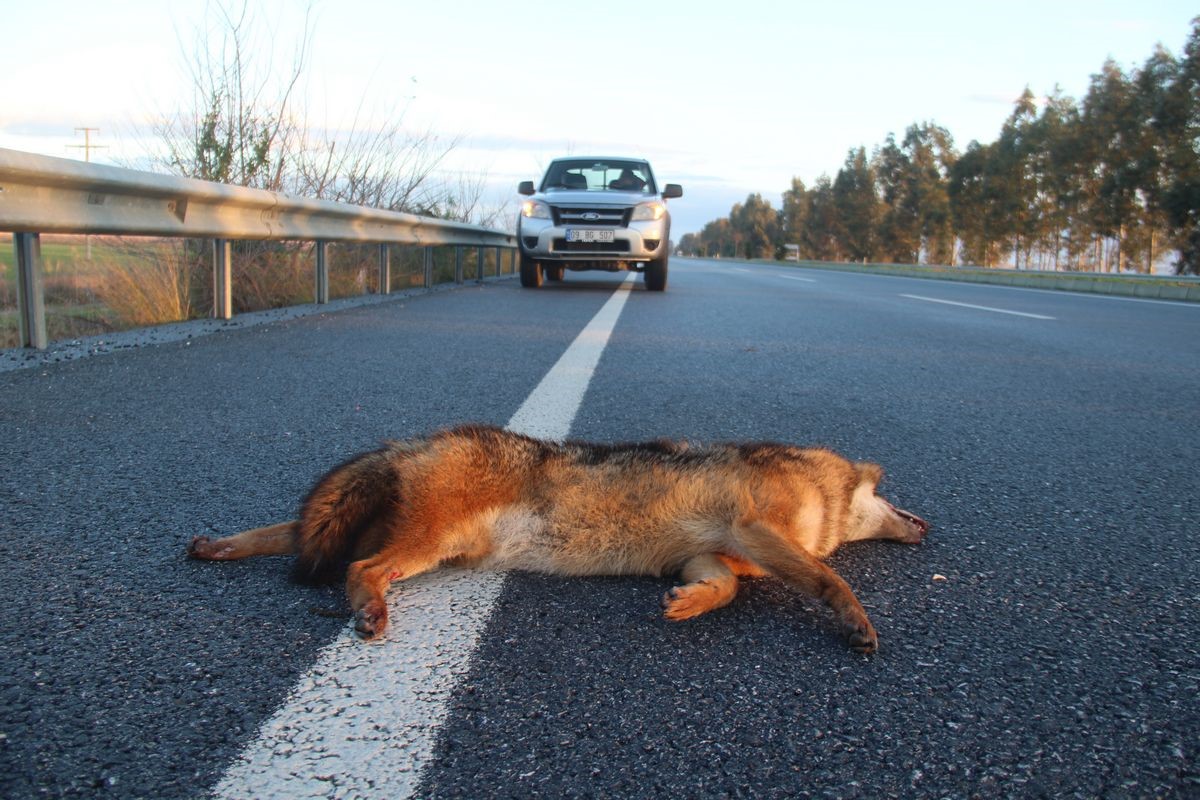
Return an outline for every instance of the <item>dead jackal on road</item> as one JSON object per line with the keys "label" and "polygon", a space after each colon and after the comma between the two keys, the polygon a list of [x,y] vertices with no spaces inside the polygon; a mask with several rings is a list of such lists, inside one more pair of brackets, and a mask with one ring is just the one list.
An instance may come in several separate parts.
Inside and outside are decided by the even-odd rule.
{"label": "dead jackal on road", "polygon": [[877,634],[848,584],[820,560],[846,541],[878,538],[919,543],[930,526],[918,516],[896,508],[875,493],[883,471],[876,464],[850,461],[828,450],[769,443],[701,445],[667,441],[615,445],[543,441],[489,426],[462,426],[417,439],[393,442],[345,462],[319,480],[303,502],[298,519],[221,538],[196,537],[187,548],[193,558],[231,561],[255,555],[296,554],[295,576],[309,582],[335,578],[348,560],[346,583],[357,632],[367,639],[383,632],[388,618],[384,595],[390,583],[447,564],[504,570],[513,569],[568,575],[681,575],[683,581],[662,599],[667,619],[684,620],[728,604],[736,594],[739,576],[771,575],[828,604],[854,650],[871,653],[877,646]]}

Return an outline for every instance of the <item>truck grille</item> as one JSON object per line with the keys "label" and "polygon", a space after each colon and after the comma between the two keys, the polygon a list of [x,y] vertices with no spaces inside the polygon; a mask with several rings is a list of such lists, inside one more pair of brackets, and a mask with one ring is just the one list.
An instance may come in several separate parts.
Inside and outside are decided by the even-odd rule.
{"label": "truck grille", "polygon": [[555,225],[574,225],[596,227],[627,227],[632,210],[628,208],[600,207],[552,207],[552,211]]}

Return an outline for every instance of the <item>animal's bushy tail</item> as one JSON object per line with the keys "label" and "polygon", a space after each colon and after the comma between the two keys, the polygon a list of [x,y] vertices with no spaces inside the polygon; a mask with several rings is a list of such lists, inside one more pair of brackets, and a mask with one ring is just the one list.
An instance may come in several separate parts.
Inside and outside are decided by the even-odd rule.
{"label": "animal's bushy tail", "polygon": [[361,454],[333,469],[317,482],[303,502],[297,527],[297,558],[293,570],[293,579],[305,583],[327,583],[339,577],[344,564],[364,530],[386,512],[398,494],[397,476],[386,449]]}

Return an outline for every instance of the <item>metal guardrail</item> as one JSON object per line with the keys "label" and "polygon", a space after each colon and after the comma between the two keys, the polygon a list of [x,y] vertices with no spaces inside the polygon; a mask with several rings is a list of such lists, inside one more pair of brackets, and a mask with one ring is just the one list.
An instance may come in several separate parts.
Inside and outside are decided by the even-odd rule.
{"label": "metal guardrail", "polygon": [[232,240],[294,240],[315,242],[314,295],[317,303],[329,302],[327,246],[328,242],[379,243],[379,293],[391,292],[387,244],[425,246],[425,286],[432,284],[432,246],[456,246],[456,280],[462,281],[463,247],[477,247],[477,279],[483,279],[483,248],[497,248],[496,269],[500,270],[500,248],[516,248],[514,234],[467,224],[321,200],[295,198],[273,192],[57,158],[0,148],[0,232],[12,232],[17,266],[21,346],[45,348],[47,344],[40,260],[40,233],[99,234],[213,239],[214,317],[231,318]]}

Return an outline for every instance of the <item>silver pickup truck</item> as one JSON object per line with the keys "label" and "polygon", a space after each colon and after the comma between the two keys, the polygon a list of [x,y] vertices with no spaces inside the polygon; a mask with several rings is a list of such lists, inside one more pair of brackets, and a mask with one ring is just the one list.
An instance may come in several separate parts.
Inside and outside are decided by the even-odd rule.
{"label": "silver pickup truck", "polygon": [[667,283],[670,219],[665,200],[682,196],[682,187],[673,183],[659,188],[648,162],[639,159],[592,157],[569,157],[552,160],[537,188],[532,181],[521,182],[517,191],[526,196],[517,221],[521,284],[526,287],[541,287],[543,279],[562,280],[565,270],[643,271],[645,287],[650,290],[663,291]]}

